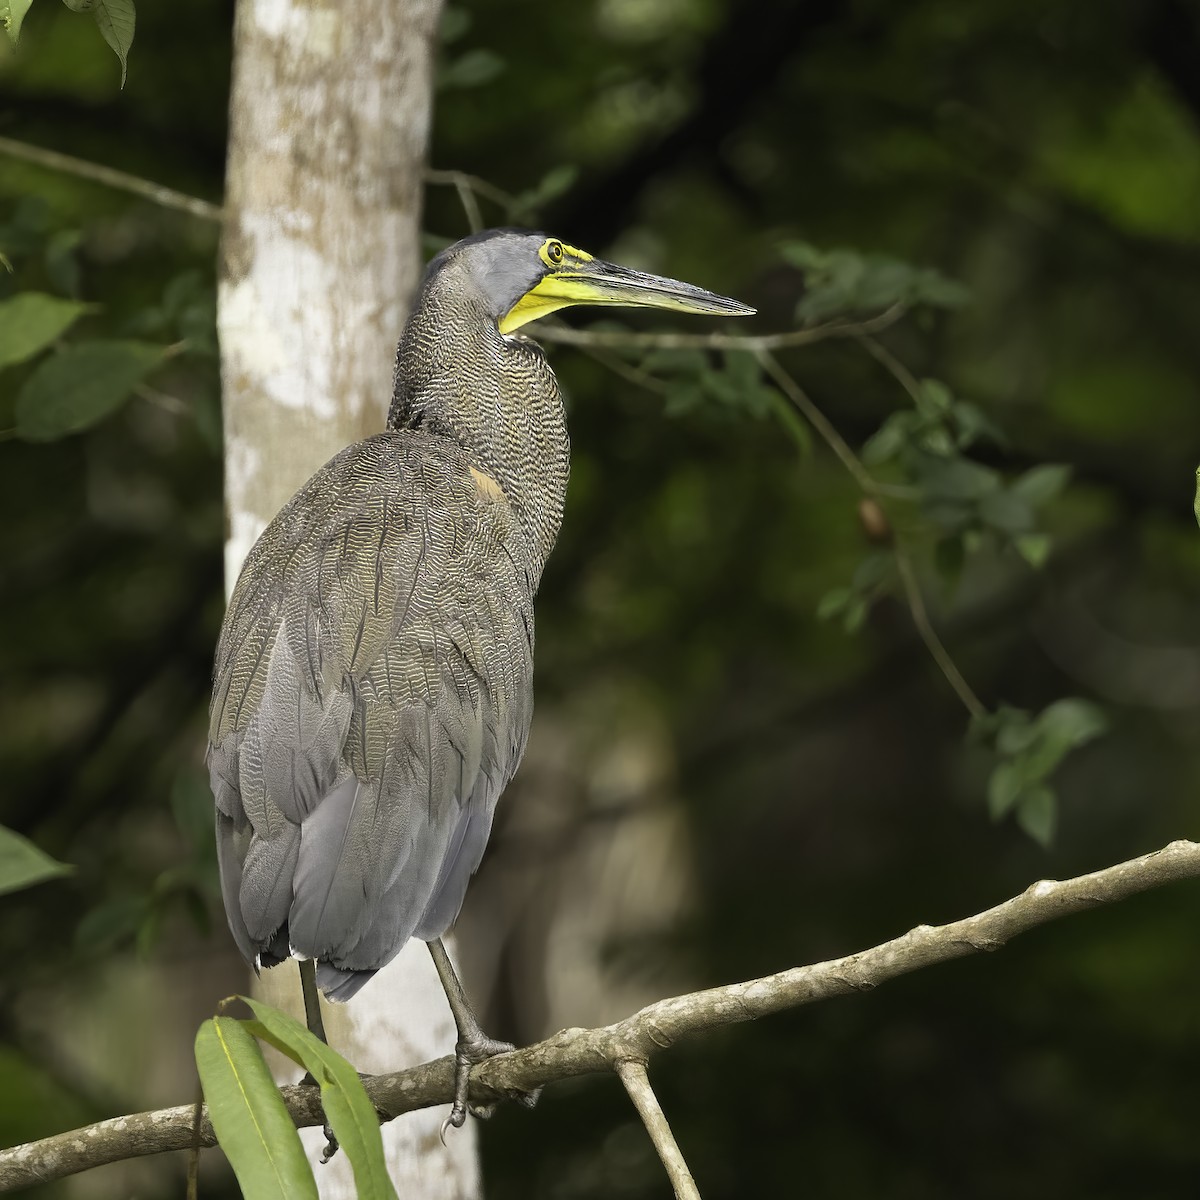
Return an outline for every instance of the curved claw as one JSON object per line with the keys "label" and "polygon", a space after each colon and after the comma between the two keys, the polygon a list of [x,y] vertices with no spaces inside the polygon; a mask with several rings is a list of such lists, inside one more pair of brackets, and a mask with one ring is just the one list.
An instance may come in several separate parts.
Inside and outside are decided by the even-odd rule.
{"label": "curved claw", "polygon": [[451,1111],[442,1125],[441,1136],[444,1145],[448,1128],[461,1128],[470,1110],[468,1102],[469,1078],[472,1067],[494,1056],[515,1050],[514,1043],[499,1041],[481,1034],[470,1039],[462,1039],[456,1044],[455,1093]]}
{"label": "curved claw", "polygon": [[323,1164],[328,1163],[337,1152],[339,1148],[339,1144],[330,1126],[327,1122],[323,1127],[323,1132],[326,1138],[326,1145],[322,1153],[321,1162]]}

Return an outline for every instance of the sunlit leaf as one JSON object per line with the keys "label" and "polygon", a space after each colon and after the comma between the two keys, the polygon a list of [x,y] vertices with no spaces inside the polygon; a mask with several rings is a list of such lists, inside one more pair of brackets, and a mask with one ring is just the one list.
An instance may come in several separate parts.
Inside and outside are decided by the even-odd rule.
{"label": "sunlit leaf", "polygon": [[163,347],[142,342],[110,340],[78,342],[40,363],[18,393],[16,408],[16,428],[18,436],[30,441],[48,441],[88,428],[120,407],[146,375],[163,360]]}
{"label": "sunlit leaf", "polygon": [[318,1200],[316,1184],[298,1134],[255,1041],[240,1020],[218,1016],[202,1023],[195,1042],[195,1056],[210,1117],[218,1140],[236,1174],[245,1200]]}
{"label": "sunlit leaf", "polygon": [[18,40],[23,20],[33,0],[0,0],[0,23],[4,28],[12,42],[16,44]]}
{"label": "sunlit leaf", "polygon": [[0,825],[0,894],[7,894],[47,880],[69,874],[74,867],[56,861],[22,836]]}
{"label": "sunlit leaf", "polygon": [[0,302],[0,368],[29,359],[55,342],[78,317],[95,306],[38,292],[22,292]]}
{"label": "sunlit leaf", "polygon": [[303,1026],[282,1012],[248,997],[247,1001],[258,1021],[247,1022],[247,1029],[268,1042],[307,1070],[319,1082],[325,1115],[353,1169],[357,1200],[396,1200],[396,1193],[387,1172],[378,1117],[353,1066]]}

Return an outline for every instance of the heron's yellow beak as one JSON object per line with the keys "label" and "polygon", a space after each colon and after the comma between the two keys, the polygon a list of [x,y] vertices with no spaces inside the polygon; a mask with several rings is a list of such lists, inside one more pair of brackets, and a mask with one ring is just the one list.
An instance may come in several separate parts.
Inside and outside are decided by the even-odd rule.
{"label": "heron's yellow beak", "polygon": [[658,308],[690,313],[729,316],[753,315],[756,310],[737,301],[681,281],[637,271],[590,257],[583,252],[564,246],[565,255],[560,267],[543,276],[533,288],[526,292],[499,322],[500,332],[508,334],[525,324],[568,306],[599,305]]}

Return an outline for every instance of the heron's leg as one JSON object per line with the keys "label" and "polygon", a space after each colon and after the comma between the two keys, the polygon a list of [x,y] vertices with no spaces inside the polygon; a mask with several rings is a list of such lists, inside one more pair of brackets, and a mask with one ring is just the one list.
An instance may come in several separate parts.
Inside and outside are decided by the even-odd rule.
{"label": "heron's leg", "polygon": [[515,1050],[514,1044],[493,1039],[484,1034],[440,938],[436,938],[427,943],[456,1024],[458,1035],[456,1050],[455,1094],[450,1114],[443,1126],[443,1138],[447,1127],[462,1127],[467,1114],[467,1097],[471,1067],[495,1055]]}
{"label": "heron's leg", "polygon": [[[315,959],[303,959],[298,963],[306,1016],[306,1023],[310,1032],[328,1046],[328,1041],[323,1022],[320,1004],[320,997],[316,982]],[[322,1128],[327,1141],[322,1158],[323,1163],[329,1161],[338,1150],[339,1145],[330,1125],[327,1121]],[[316,1085],[317,1081],[309,1071],[304,1080]]]}

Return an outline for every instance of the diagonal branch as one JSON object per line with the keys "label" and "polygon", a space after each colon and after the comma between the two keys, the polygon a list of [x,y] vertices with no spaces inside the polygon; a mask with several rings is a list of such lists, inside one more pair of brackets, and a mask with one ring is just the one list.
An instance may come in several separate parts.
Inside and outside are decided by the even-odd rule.
{"label": "diagonal branch", "polygon": [[[981,951],[997,950],[1013,937],[1057,918],[1119,901],[1149,889],[1200,876],[1200,843],[1180,840],[1149,854],[1067,881],[1041,881],[992,909],[944,926],[918,926],[899,938],[850,956],[659,1001],[608,1027],[564,1030],[542,1042],[489,1060],[472,1071],[471,1102],[482,1105],[571,1077],[616,1069],[621,1062],[642,1062],[684,1037],[840,995],[866,991],[898,976]],[[0,1152],[0,1193],[136,1156],[189,1148],[194,1143],[194,1105],[115,1118]],[[450,1056],[410,1069],[367,1081],[367,1092],[385,1120],[418,1109],[451,1102],[455,1061]],[[318,1089],[308,1084],[282,1088],[285,1103],[299,1127],[323,1123]],[[208,1118],[203,1120],[197,1140],[204,1146],[216,1144]]]}
{"label": "diagonal branch", "polygon": [[616,1072],[639,1113],[669,1178],[677,1200],[702,1200],[697,1187],[651,1085],[645,1063],[623,1060],[616,1065]]}

